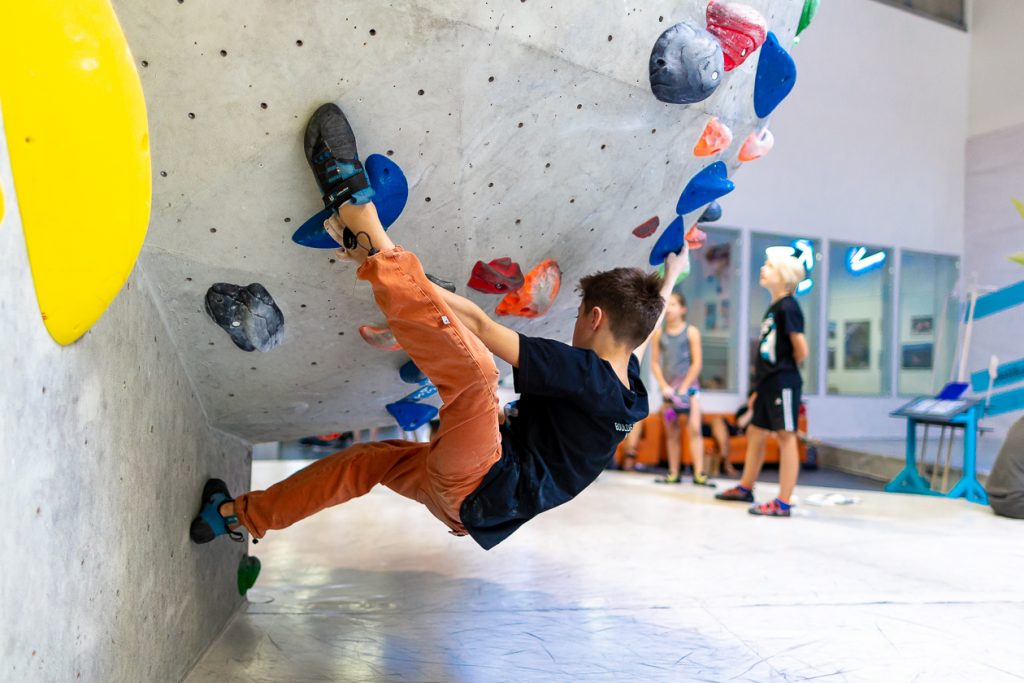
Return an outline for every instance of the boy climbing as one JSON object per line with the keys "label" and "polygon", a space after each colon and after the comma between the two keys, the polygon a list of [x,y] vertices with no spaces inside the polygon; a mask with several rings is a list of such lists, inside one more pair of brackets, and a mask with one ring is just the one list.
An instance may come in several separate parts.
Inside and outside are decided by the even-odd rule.
{"label": "boy climbing", "polygon": [[771,294],[771,304],[762,322],[755,368],[754,398],[750,425],[747,431],[748,447],[741,479],[738,485],[716,495],[719,500],[754,502],[753,489],[763,464],[765,440],[770,432],[774,432],[780,446],[780,487],[778,497],[772,501],[752,506],[748,511],[757,516],[790,517],[791,498],[799,473],[799,460],[797,427],[801,396],[802,379],[798,367],[808,357],[808,348],[804,333],[804,317],[794,295],[797,285],[806,277],[804,267],[794,256],[770,252],[760,272],[760,283]]}
{"label": "boy climbing", "polygon": [[[259,540],[270,530],[282,529],[318,511],[365,494],[378,483],[423,504],[456,535],[468,535],[488,550],[536,515],[572,499],[598,477],[624,435],[648,414],[647,395],[632,351],[649,337],[683,261],[672,258],[665,278],[622,267],[583,278],[578,285],[582,296],[571,346],[556,341],[525,336],[491,320],[476,304],[430,283],[415,255],[395,245],[380,224],[350,125],[338,106],[326,103],[315,112],[307,127],[304,148],[327,207],[336,211],[324,226],[343,247],[337,254],[358,264],[357,277],[368,282],[396,340],[437,388],[442,400],[439,429],[428,444],[395,440],[358,444],[316,462],[264,491],[254,491],[232,499],[223,481],[208,480],[190,534],[195,543],[207,543],[223,533],[241,541],[241,526]],[[512,365],[519,398],[517,416],[504,421],[496,396],[498,375],[491,353]]]}

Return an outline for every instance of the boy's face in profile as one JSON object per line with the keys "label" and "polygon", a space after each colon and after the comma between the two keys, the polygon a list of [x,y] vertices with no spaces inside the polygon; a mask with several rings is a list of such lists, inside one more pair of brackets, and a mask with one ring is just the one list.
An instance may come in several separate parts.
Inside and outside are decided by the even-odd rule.
{"label": "boy's face in profile", "polygon": [[781,287],[783,283],[779,273],[775,266],[772,262],[766,260],[765,264],[761,267],[760,272],[759,284],[764,287],[769,289]]}

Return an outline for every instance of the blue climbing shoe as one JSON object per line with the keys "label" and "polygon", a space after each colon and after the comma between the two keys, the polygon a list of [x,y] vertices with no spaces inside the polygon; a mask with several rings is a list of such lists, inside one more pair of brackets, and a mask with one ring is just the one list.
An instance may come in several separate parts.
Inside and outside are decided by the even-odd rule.
{"label": "blue climbing shoe", "polygon": [[350,201],[355,204],[365,204],[374,197],[374,191],[358,157],[354,133],[347,119],[339,107],[331,102],[319,107],[309,120],[304,135],[304,152],[322,195],[325,208],[333,210]]}
{"label": "blue climbing shoe", "polygon": [[229,525],[239,524],[236,515],[225,517],[219,511],[221,505],[234,500],[230,495],[226,485],[222,480],[214,478],[208,480],[204,486],[199,513],[192,521],[190,527],[190,537],[193,542],[199,544],[208,543],[218,536],[226,534],[234,541],[241,542],[245,539],[240,531],[230,529]]}

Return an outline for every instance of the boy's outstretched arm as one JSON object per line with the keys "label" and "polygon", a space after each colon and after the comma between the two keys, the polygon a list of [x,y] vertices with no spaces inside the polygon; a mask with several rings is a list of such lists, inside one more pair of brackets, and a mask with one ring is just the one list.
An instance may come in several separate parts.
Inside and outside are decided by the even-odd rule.
{"label": "boy's outstretched arm", "polygon": [[[689,247],[684,241],[684,247],[680,253],[670,253],[665,260],[665,274],[663,283],[660,293],[663,302],[667,303],[675,286],[676,281],[684,272],[688,273],[690,268]],[[634,350],[634,355],[641,360],[656,331],[660,328],[665,312],[664,307],[662,312],[647,339]]]}
{"label": "boy's outstretched arm", "polygon": [[478,337],[491,352],[514,367],[518,368],[519,352],[519,334],[513,330],[494,321],[477,305],[466,298],[434,285],[435,291],[439,292],[458,318],[474,335]]}

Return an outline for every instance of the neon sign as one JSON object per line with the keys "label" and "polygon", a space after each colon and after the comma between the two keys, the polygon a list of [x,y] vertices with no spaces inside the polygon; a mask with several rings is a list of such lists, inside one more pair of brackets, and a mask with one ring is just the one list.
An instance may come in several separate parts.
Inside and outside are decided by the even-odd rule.
{"label": "neon sign", "polygon": [[886,251],[878,251],[868,255],[866,247],[852,247],[846,251],[845,263],[849,272],[854,275],[859,275],[881,267],[886,262]]}

